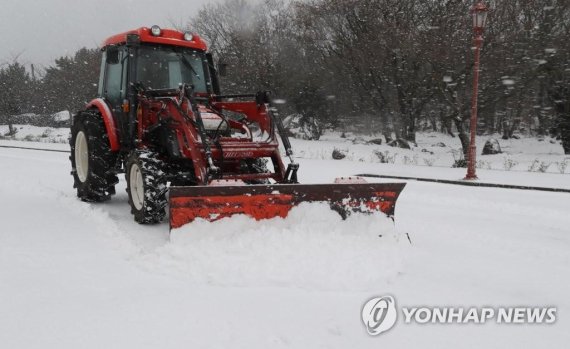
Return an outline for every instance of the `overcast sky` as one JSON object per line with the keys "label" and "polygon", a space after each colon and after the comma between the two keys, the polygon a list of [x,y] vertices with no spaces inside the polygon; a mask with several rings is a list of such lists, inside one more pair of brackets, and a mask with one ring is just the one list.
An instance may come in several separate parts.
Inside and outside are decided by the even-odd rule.
{"label": "overcast sky", "polygon": [[131,29],[156,24],[169,28],[174,24],[185,24],[190,16],[196,13],[203,4],[214,1],[202,0],[0,0],[0,63],[10,61],[20,53],[19,62],[26,64],[33,63],[40,66],[50,66],[54,59],[63,55],[72,54],[81,47],[97,47],[108,36]]}

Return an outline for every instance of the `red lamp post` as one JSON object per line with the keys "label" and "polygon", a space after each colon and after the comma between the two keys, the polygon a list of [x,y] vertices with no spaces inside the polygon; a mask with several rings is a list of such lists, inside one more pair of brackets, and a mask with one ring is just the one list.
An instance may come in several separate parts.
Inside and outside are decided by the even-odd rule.
{"label": "red lamp post", "polygon": [[480,1],[472,7],[470,12],[473,18],[474,40],[474,71],[473,86],[472,101],[470,125],[470,142],[468,154],[468,165],[467,174],[464,180],[476,180],[476,144],[475,144],[477,124],[477,112],[478,90],[479,71],[480,59],[480,52],[483,41],[483,31],[486,23],[488,8],[482,1]]}

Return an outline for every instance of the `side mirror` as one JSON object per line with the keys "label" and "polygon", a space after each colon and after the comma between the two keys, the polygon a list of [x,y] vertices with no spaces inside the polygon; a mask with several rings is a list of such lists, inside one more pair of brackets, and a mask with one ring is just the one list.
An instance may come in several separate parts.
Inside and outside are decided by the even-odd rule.
{"label": "side mirror", "polygon": [[221,93],[218,76],[219,74],[217,70],[218,69],[215,69],[213,57],[211,52],[207,52],[206,55],[207,62],[210,70],[210,74],[213,93],[220,96]]}
{"label": "side mirror", "polygon": [[114,46],[109,46],[111,47],[107,48],[106,57],[106,63],[109,64],[117,64],[120,62],[119,57],[119,52],[118,48]]}
{"label": "side mirror", "polygon": [[220,60],[218,63],[217,71],[220,76],[226,76],[227,74],[227,68],[228,64]]}

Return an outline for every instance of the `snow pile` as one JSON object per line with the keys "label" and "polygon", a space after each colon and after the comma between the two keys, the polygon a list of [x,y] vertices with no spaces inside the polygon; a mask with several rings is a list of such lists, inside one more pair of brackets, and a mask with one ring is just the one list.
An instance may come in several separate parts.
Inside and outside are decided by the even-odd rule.
{"label": "snow pile", "polygon": [[176,273],[178,277],[187,277],[198,283],[252,287],[295,287],[307,289],[334,290],[376,290],[394,278],[402,268],[404,250],[410,247],[406,235],[397,232],[391,219],[380,213],[369,215],[353,215],[344,221],[324,203],[305,203],[291,210],[289,217],[258,221],[243,215],[235,216],[211,223],[203,220],[199,220],[171,232],[170,242],[144,258],[146,268],[159,273]]}
{"label": "snow pile", "polygon": [[53,120],[57,122],[62,122],[69,121],[71,118],[71,114],[68,110],[64,110],[56,113],[52,115]]}
{"label": "snow pile", "polygon": [[[17,133],[9,139],[20,141],[50,143],[57,143],[68,144],[68,140],[70,136],[70,131],[69,127],[65,127],[57,128],[15,124],[13,126]],[[9,129],[9,125],[0,125],[0,136],[7,136]]]}

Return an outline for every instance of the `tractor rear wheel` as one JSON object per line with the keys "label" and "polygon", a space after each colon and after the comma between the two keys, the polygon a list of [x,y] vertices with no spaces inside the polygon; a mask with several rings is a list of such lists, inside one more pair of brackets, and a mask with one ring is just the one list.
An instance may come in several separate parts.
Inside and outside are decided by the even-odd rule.
{"label": "tractor rear wheel", "polygon": [[125,168],[126,172],[127,190],[129,201],[134,218],[138,223],[145,224],[157,223],[161,221],[166,214],[167,198],[166,200],[167,185],[166,174],[163,169],[163,165],[162,161],[158,159],[156,153],[145,150],[136,150],[128,158]]}
{"label": "tractor rear wheel", "polygon": [[115,194],[115,186],[118,182],[115,170],[117,155],[110,150],[110,144],[101,115],[94,111],[89,110],[78,113],[75,117],[71,130],[70,146],[71,150],[70,160],[72,169],[71,173],[74,179],[74,186],[77,190],[77,195],[81,200],[91,202],[98,202],[110,199],[111,195]]}

